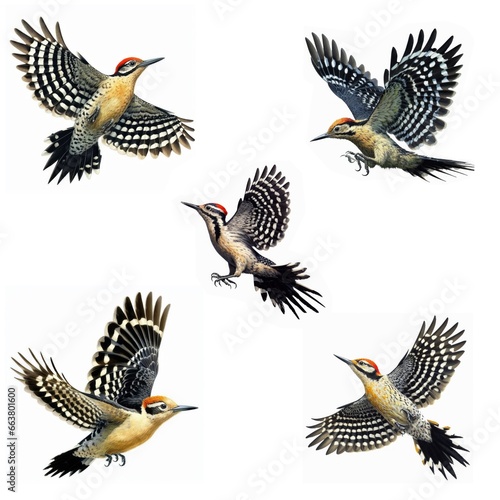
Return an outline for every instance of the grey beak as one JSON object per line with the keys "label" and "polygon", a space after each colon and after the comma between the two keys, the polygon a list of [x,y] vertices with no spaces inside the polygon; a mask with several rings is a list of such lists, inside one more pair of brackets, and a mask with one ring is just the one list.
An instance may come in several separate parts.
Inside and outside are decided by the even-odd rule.
{"label": "grey beak", "polygon": [[329,138],[329,137],[328,133],[323,133],[325,134],[322,134],[312,139],[311,142],[312,142],[323,139],[328,138]]}
{"label": "grey beak", "polygon": [[146,60],[141,62],[138,66],[139,67],[145,67],[151,65],[160,61],[164,59],[164,57],[159,57],[161,58],[155,58]]}
{"label": "grey beak", "polygon": [[199,206],[198,205],[186,202],[184,202],[182,201],[181,203],[187,206],[196,210],[198,210]]}
{"label": "grey beak", "polygon": [[191,406],[181,405],[179,405],[173,408],[172,409],[173,412],[178,412],[192,410],[198,409],[197,407]]}
{"label": "grey beak", "polygon": [[353,364],[352,361],[346,358],[344,358],[335,354],[334,354],[337,358],[349,365],[352,365]]}

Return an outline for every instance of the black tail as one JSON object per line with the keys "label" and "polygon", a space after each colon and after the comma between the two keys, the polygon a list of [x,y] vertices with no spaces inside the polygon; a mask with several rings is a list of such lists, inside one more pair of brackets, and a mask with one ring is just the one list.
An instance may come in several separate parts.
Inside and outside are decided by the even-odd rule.
{"label": "black tail", "polygon": [[412,175],[425,179],[426,176],[430,176],[442,180],[436,173],[441,173],[453,176],[456,173],[463,174],[467,171],[474,171],[474,165],[464,162],[444,159],[440,159],[423,156],[419,156],[421,162],[415,167],[406,169],[406,171]]}
{"label": "black tail", "polygon": [[74,127],[54,133],[48,139],[50,143],[45,152],[52,154],[43,169],[46,169],[55,163],[54,169],[49,180],[49,183],[60,173],[58,184],[69,174],[69,179],[71,183],[77,175],[79,181],[85,171],[89,177],[93,170],[99,171],[101,159],[101,153],[97,142],[81,154],[73,155],[69,153],[69,149]]}
{"label": "black tail", "polygon": [[298,319],[299,317],[294,307],[296,307],[305,314],[307,312],[303,305],[315,312],[319,312],[304,296],[314,301],[318,304],[324,307],[314,296],[322,297],[320,293],[305,286],[297,282],[310,277],[304,274],[305,268],[296,269],[300,264],[296,263],[279,266],[273,264],[272,268],[279,272],[274,276],[261,276],[254,275],[254,284],[256,289],[260,290],[262,298],[266,301],[268,294],[274,306],[278,306],[282,313],[285,313],[285,304]]}
{"label": "black tail", "polygon": [[436,423],[429,421],[431,428],[431,442],[427,442],[422,440],[414,440],[417,451],[423,458],[424,465],[428,463],[433,473],[435,465],[446,479],[445,468],[455,479],[456,477],[452,464],[454,459],[465,467],[468,463],[456,450],[469,451],[452,441],[455,439],[461,438],[461,436],[451,435],[447,434],[448,427],[443,428],[439,427]]}
{"label": "black tail", "polygon": [[74,452],[79,448],[75,448],[59,455],[53,458],[49,465],[43,470],[47,470],[45,475],[58,476],[62,477],[67,474],[72,475],[77,472],[83,472],[93,462],[94,458],[75,457]]}

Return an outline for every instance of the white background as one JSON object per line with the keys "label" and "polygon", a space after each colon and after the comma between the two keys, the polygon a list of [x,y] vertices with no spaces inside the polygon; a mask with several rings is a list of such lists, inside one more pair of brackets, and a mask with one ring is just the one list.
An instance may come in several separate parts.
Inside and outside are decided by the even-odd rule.
{"label": "white background", "polygon": [[[40,0],[36,2],[8,2],[4,13],[3,74],[4,155],[0,202],[0,322],[6,338],[5,386],[15,383],[18,388],[18,498],[96,498],[147,496],[241,500],[248,498],[330,498],[335,494],[401,499],[448,498],[486,494],[493,482],[493,456],[500,429],[498,386],[498,163],[496,142],[500,76],[493,58],[499,48],[492,13],[482,0],[465,9],[452,1],[302,2],[233,0],[86,3],[66,0]],[[52,457],[74,446],[85,434],[59,420],[33,401],[12,378],[10,357],[18,352],[45,352],[74,386],[83,390],[97,340],[125,296],[151,291],[172,303],[161,353],[161,368],[153,391],[200,409],[178,416],[160,429],[151,441],[127,454],[127,466],[104,468],[101,460],[81,475],[60,479],[43,477],[43,469]],[[423,153],[475,163],[476,171],[467,176],[429,182],[376,168],[364,178],[340,155],[354,146],[341,141],[308,142],[349,110],[314,72],[304,40],[312,31],[332,37],[381,81],[393,46],[402,54],[409,34],[437,27],[439,45],[453,34],[463,46],[462,72],[446,130],[438,136],[438,144]],[[101,175],[77,182],[47,185],[49,171],[43,172],[45,137],[72,124],[38,109],[21,79],[9,42],[23,18],[36,28],[41,14],[51,30],[59,20],[67,45],[107,74],[126,56],[166,58],[143,73],[136,90],[141,97],[194,121],[196,143],[178,157],[140,160],[120,155],[104,146]],[[446,482],[421,465],[408,436],[384,449],[362,454],[330,456],[306,447],[307,424],[358,398],[362,391],[353,373],[332,355],[373,358],[384,372],[390,371],[413,342],[423,321],[435,315],[464,327],[467,342],[462,362],[440,401],[423,411],[464,438],[471,467],[456,466],[457,479]],[[238,289],[214,288],[209,274],[228,269],[212,248],[203,221],[179,201],[220,202],[232,214],[248,180],[257,169],[276,163],[290,181],[291,216],[286,238],[266,255],[279,263],[302,261],[310,271],[309,285],[322,293],[326,308],[298,319],[263,304],[248,275],[238,279]]]}

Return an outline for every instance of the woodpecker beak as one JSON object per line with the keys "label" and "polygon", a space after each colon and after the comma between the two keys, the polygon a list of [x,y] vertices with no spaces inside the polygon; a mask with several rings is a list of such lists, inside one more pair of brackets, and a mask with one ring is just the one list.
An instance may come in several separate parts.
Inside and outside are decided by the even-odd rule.
{"label": "woodpecker beak", "polygon": [[159,57],[161,58],[155,58],[142,61],[137,67],[146,67],[153,64],[158,62],[164,59],[164,57]]}
{"label": "woodpecker beak", "polygon": [[181,405],[179,405],[173,408],[172,409],[173,412],[178,412],[192,410],[198,409],[197,407],[191,406]]}
{"label": "woodpecker beak", "polygon": [[329,133],[325,133],[323,134],[322,134],[312,139],[311,142],[312,142],[323,139],[331,137],[327,134]]}
{"label": "woodpecker beak", "polygon": [[186,202],[180,202],[183,204],[187,206],[196,210],[200,209],[198,205]]}
{"label": "woodpecker beak", "polygon": [[342,356],[335,355],[336,357],[347,364],[351,366],[352,364],[353,366],[353,362],[350,360],[346,358],[340,357]]}

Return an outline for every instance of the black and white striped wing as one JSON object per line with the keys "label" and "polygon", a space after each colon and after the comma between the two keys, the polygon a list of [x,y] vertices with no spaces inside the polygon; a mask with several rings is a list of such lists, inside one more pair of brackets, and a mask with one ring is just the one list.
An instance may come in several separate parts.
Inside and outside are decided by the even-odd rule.
{"label": "black and white striped wing", "polygon": [[445,122],[440,118],[448,113],[448,107],[451,103],[461,66],[457,64],[462,55],[456,55],[461,46],[450,47],[453,41],[452,36],[439,48],[433,47],[437,34],[434,29],[424,46],[424,34],[421,29],[414,47],[414,37],[410,35],[404,54],[398,62],[397,51],[393,48],[392,52],[390,70],[386,70],[384,78],[386,90],[370,120],[372,126],[376,131],[387,132],[414,148],[424,143],[430,145],[436,142],[435,133],[445,127]]}
{"label": "black and white striped wing", "polygon": [[460,362],[460,359],[464,352],[462,348],[466,341],[459,341],[464,331],[456,333],[458,323],[446,330],[448,321],[444,321],[440,327],[436,329],[436,319],[435,317],[427,330],[424,322],[414,345],[397,366],[388,376],[396,387],[419,407],[425,407],[440,398],[442,392],[450,380]]}
{"label": "black and white striped wing", "polygon": [[81,428],[94,429],[102,422],[103,411],[99,406],[100,402],[95,401],[90,397],[71,386],[64,376],[57,371],[51,359],[51,367],[41,355],[41,363],[30,350],[34,361],[30,361],[19,353],[22,362],[13,359],[19,369],[13,369],[19,376],[18,380],[24,383],[34,396],[44,403],[46,407],[52,410],[65,420]]}
{"label": "black and white striped wing", "polygon": [[170,112],[155,106],[139,98],[134,96],[128,108],[118,121],[104,134],[103,139],[107,145],[129,155],[145,158],[149,151],[151,156],[156,158],[161,152],[168,157],[172,151],[181,155],[181,146],[191,149],[189,141],[195,141],[190,134],[194,129],[188,125],[192,120],[180,118]]}
{"label": "black and white striped wing", "polygon": [[97,89],[100,83],[107,77],[95,69],[80,55],[76,56],[67,47],[62,36],[59,23],[56,23],[56,38],[52,34],[41,17],[40,20],[42,35],[33,29],[26,21],[22,21],[26,33],[18,29],[14,30],[22,42],[11,40],[11,44],[21,52],[12,54],[22,63],[16,67],[24,73],[23,79],[44,108],[57,115],[73,118]]}
{"label": "black and white striped wing", "polygon": [[315,419],[318,423],[308,428],[316,429],[306,437],[315,439],[308,446],[310,447],[317,446],[317,450],[327,448],[326,454],[335,453],[366,451],[383,447],[393,442],[401,434],[389,422],[382,417],[366,398],[364,395],[356,401],[340,408],[338,412],[323,418]]}
{"label": "black and white striped wing", "polygon": [[288,216],[290,211],[289,204],[289,194],[288,190],[289,184],[284,176],[279,171],[278,173],[275,164],[269,172],[266,166],[261,175],[258,168],[253,179],[248,179],[244,197],[240,199],[236,213],[227,224],[229,229],[245,234],[251,244],[259,250],[265,250],[274,245],[283,238],[289,222]]}
{"label": "black and white striped wing", "polygon": [[311,61],[316,71],[328,85],[335,95],[344,101],[352,113],[355,119],[367,119],[376,107],[384,91],[378,84],[376,79],[372,79],[370,73],[366,71],[363,65],[357,66],[355,59],[351,55],[348,59],[344,49],[339,50],[334,40],[330,42],[324,34],[321,41],[317,35],[312,33],[313,42],[306,38],[307,47],[311,56]]}
{"label": "black and white striped wing", "polygon": [[87,392],[108,399],[128,408],[140,411],[143,400],[151,395],[151,391],[158,372],[158,354],[169,309],[169,305],[163,309],[161,297],[153,304],[152,293],[148,295],[144,305],[140,292],[136,297],[135,309],[129,297],[125,299],[124,308],[117,307],[115,313],[115,321],[108,323],[105,335],[98,341],[98,349],[93,358],[93,366],[89,372],[88,377]]}

